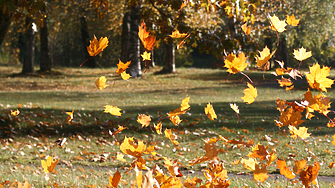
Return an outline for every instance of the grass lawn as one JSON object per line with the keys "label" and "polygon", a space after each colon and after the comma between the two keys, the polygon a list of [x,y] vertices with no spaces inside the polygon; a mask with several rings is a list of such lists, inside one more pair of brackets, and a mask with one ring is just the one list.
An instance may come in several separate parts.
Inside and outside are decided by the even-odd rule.
{"label": "grass lawn", "polygon": [[[208,161],[192,166],[188,165],[191,160],[205,155],[205,139],[222,136],[230,140],[253,141],[253,147],[259,143],[268,147],[267,151],[274,151],[278,159],[284,159],[293,171],[294,161],[305,159],[310,166],[317,160],[320,164],[319,176],[335,176],[334,170],[329,168],[329,164],[334,161],[335,147],[331,142],[335,133],[334,128],[327,128],[328,119],[317,112],[315,117],[302,123],[312,135],[304,140],[291,138],[287,127],[278,128],[273,121],[279,119],[280,114],[277,110],[276,99],[291,101],[302,99],[309,85],[304,81],[295,82],[295,89],[288,91],[279,87],[275,76],[267,72],[253,72],[248,75],[259,92],[255,102],[247,106],[241,99],[248,80],[241,75],[230,75],[222,69],[177,69],[177,74],[167,75],[153,75],[159,68],[151,68],[139,78],[135,78],[125,81],[115,77],[115,69],[55,68],[51,74],[23,76],[9,76],[20,71],[22,67],[0,66],[0,143],[0,169],[3,173],[0,177],[0,185],[10,185],[14,182],[26,180],[35,187],[49,186],[80,187],[94,185],[101,188],[108,184],[108,177],[119,169],[122,177],[119,187],[130,187],[135,177],[134,171],[124,174],[134,158],[125,154],[126,163],[116,159],[117,153],[121,153],[120,146],[126,136],[141,140],[148,145],[156,145],[157,156],[144,155],[147,167],[151,168],[157,164],[167,173],[162,156],[178,161],[179,167],[183,174],[182,181],[186,180],[187,174],[204,179],[201,171],[208,168]],[[252,148],[220,141],[215,144],[220,151],[218,156],[228,173],[242,175],[253,174],[253,172],[244,168],[242,164],[232,164],[242,158],[248,159],[247,155],[252,152]],[[231,187],[282,186],[302,186],[300,181],[272,178],[262,183],[238,176],[230,176]],[[180,115],[182,121],[177,128],[165,114],[180,107],[180,103],[186,96],[190,97],[190,109],[186,114]],[[162,121],[163,129],[175,129],[175,133],[178,137],[179,147],[175,147],[168,138],[153,131],[153,124],[157,124]],[[53,172],[46,179],[40,162],[48,156],[57,156],[60,160]],[[209,120],[203,111],[209,101],[212,105],[218,117],[215,121]],[[150,127],[143,128],[137,121],[138,114],[150,115],[152,119]],[[122,116],[118,117],[103,112],[105,104],[121,108]],[[106,76],[108,87],[102,90],[95,89],[95,81],[101,76]],[[275,160],[267,169],[270,177],[280,173]],[[117,130],[119,124],[128,128],[112,137],[108,132]],[[239,122],[235,112],[230,107],[230,103],[236,103],[240,110]],[[60,138],[67,138],[66,144],[61,148],[53,142]],[[66,123],[67,113],[74,110],[72,123]],[[334,100],[334,89],[328,89],[327,96]],[[319,179],[320,185],[329,187],[331,182]],[[17,117],[10,115],[10,111],[20,109],[20,113]],[[332,111],[329,116],[333,118]],[[316,95],[318,91],[312,91]]]}

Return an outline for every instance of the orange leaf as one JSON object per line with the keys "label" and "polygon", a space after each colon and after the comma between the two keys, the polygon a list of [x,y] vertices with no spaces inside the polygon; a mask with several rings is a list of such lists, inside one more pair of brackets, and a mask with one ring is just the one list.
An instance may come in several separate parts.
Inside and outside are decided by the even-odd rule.
{"label": "orange leaf", "polygon": [[277,80],[280,85],[280,87],[289,86],[291,86],[293,84],[291,80],[289,79],[287,79],[283,77],[282,78],[281,80],[277,79]]}
{"label": "orange leaf", "polygon": [[278,159],[276,163],[278,168],[280,169],[280,174],[284,175],[285,177],[289,179],[293,179],[295,176],[292,171],[290,171],[288,167],[287,168],[285,160],[282,160]]}
{"label": "orange leaf", "polygon": [[96,87],[100,90],[101,90],[107,87],[108,85],[106,83],[107,80],[105,76],[102,76],[96,80],[95,83]]}
{"label": "orange leaf", "polygon": [[311,165],[308,166],[305,170],[301,171],[299,175],[300,175],[300,178],[299,178],[302,182],[302,184],[306,187],[310,187],[309,184],[309,183],[313,181],[317,178],[320,167],[320,166],[319,162],[315,161],[313,166]]}
{"label": "orange leaf", "polygon": [[332,143],[335,147],[335,133],[332,137],[333,139]]}
{"label": "orange leaf", "polygon": [[116,71],[117,74],[119,74],[125,71],[129,66],[131,62],[131,61],[126,62],[128,63],[123,63],[120,59],[118,65],[117,63],[118,69]]}
{"label": "orange leaf", "polygon": [[179,108],[174,110],[173,112],[169,112],[168,115],[170,117],[179,115],[187,113],[185,112],[188,111],[190,107],[189,103],[190,97],[187,97],[183,99],[181,104]]}
{"label": "orange leaf", "polygon": [[177,125],[183,120],[180,120],[179,116],[171,116],[170,118],[171,122],[175,125]]}
{"label": "orange leaf", "polygon": [[296,59],[300,61],[302,61],[312,56],[312,55],[311,51],[307,52],[306,53],[306,49],[302,47],[298,50],[295,50],[294,48],[294,52],[293,54],[295,59]]}
{"label": "orange leaf", "polygon": [[120,111],[122,110],[116,106],[106,105],[104,111],[104,113],[109,113],[116,116],[121,116],[122,114]]}
{"label": "orange leaf", "polygon": [[182,38],[187,36],[189,34],[185,33],[181,33],[177,30],[176,30],[172,32],[172,35],[168,35],[172,38]]}
{"label": "orange leaf", "polygon": [[117,134],[123,130],[127,129],[127,127],[125,127],[118,125],[118,130],[117,130],[112,133],[110,131],[110,135],[113,136]]}
{"label": "orange leaf", "polygon": [[252,148],[252,150],[253,152],[248,154],[247,156],[249,156],[251,158],[259,158],[261,162],[262,161],[265,160],[267,156],[269,153],[267,151],[267,147],[262,146],[264,145],[258,144],[256,146]]}
{"label": "orange leaf", "polygon": [[31,188],[31,186],[28,182],[28,181],[23,182],[25,183],[18,182],[18,188]]}
{"label": "orange leaf", "polygon": [[279,116],[279,121],[276,121],[276,125],[280,127],[291,125],[296,127],[297,126],[304,122],[304,120],[301,120],[302,116],[300,111],[296,111],[294,108],[290,107],[291,108],[288,108],[283,112],[282,113],[280,117]]}
{"label": "orange leaf", "polygon": [[205,114],[209,116],[208,117],[209,119],[214,121],[214,119],[217,119],[217,115],[216,115],[212,105],[209,103],[208,103],[204,110],[205,110]]}
{"label": "orange leaf", "polygon": [[198,176],[196,176],[192,179],[188,178],[190,177],[188,176],[184,182],[183,185],[187,188],[196,188],[197,183],[201,184],[201,182],[202,180],[196,177]]}
{"label": "orange leaf", "polygon": [[156,37],[151,36],[149,32],[146,31],[146,25],[143,21],[139,29],[138,35],[140,39],[142,42],[142,43],[146,49],[150,51],[153,50],[153,49],[156,45]]}
{"label": "orange leaf", "polygon": [[107,47],[109,42],[107,37],[101,37],[99,41],[97,39],[95,35],[92,41],[90,41],[90,45],[87,48],[87,50],[90,56],[95,56],[101,52]]}
{"label": "orange leaf", "polygon": [[116,188],[118,185],[121,178],[121,175],[119,171],[117,170],[118,171],[114,173],[113,177],[109,176],[109,185],[114,188]]}
{"label": "orange leaf", "polygon": [[261,56],[256,55],[255,59],[256,59],[257,64],[256,64],[258,68],[260,68],[267,63],[270,58],[271,60],[271,58],[276,51],[276,50],[271,53],[270,54],[270,49],[266,46],[262,51],[258,51],[260,55]]}
{"label": "orange leaf", "polygon": [[248,28],[247,23],[246,23],[241,26],[241,27],[244,32],[246,35],[250,35],[251,31],[251,27],[249,27]]}
{"label": "orange leaf", "polygon": [[41,163],[44,170],[44,172],[49,173],[53,171],[59,160],[60,159],[55,159],[54,161],[53,157],[48,156],[47,161],[43,160],[41,160]]}
{"label": "orange leaf", "polygon": [[280,19],[275,15],[272,17],[270,16],[271,25],[271,29],[278,32],[282,32],[286,30],[285,27],[287,24],[286,25],[285,21],[278,20]]}
{"label": "orange leaf", "polygon": [[165,161],[164,163],[167,168],[168,169],[170,174],[172,175],[170,176],[177,177],[181,177],[183,176],[179,169],[177,162],[177,160],[173,162],[171,162],[168,158],[164,157],[162,157]]}
{"label": "orange leaf", "polygon": [[150,115],[140,114],[138,116],[137,122],[141,124],[143,129],[144,125],[146,127],[148,127],[151,121],[151,119]]}
{"label": "orange leaf", "polygon": [[254,102],[256,97],[258,96],[257,91],[258,90],[254,87],[248,82],[247,84],[248,88],[243,90],[243,94],[244,92],[245,96],[240,98],[242,99],[242,100],[248,104],[250,104]]}
{"label": "orange leaf", "polygon": [[73,114],[74,110],[71,112],[66,112],[67,116],[68,114],[67,121],[69,124],[73,118]]}
{"label": "orange leaf", "polygon": [[227,72],[234,74],[238,73],[239,72],[244,70],[248,65],[248,63],[246,63],[247,59],[242,51],[238,56],[237,58],[236,55],[232,53],[226,57],[225,61],[223,62],[225,63],[224,67],[228,68]]}
{"label": "orange leaf", "polygon": [[334,80],[327,78],[329,76],[330,68],[326,66],[325,66],[321,69],[320,70],[320,65],[317,63],[310,67],[309,66],[310,72],[311,73],[306,73],[306,78],[311,88],[316,89],[320,91],[324,91],[327,92],[327,89],[325,88],[331,88],[332,83],[333,85]]}
{"label": "orange leaf", "polygon": [[299,24],[300,19],[295,19],[295,16],[292,14],[293,15],[289,16],[287,14],[286,21],[289,25],[296,26]]}
{"label": "orange leaf", "polygon": [[299,161],[294,161],[295,165],[293,169],[294,173],[296,174],[300,174],[301,171],[305,168],[307,164],[306,160],[303,159]]}
{"label": "orange leaf", "polygon": [[16,116],[19,115],[20,111],[18,109],[14,111],[11,110],[11,114],[12,116]]}
{"label": "orange leaf", "polygon": [[257,181],[263,182],[268,178],[266,166],[264,166],[261,168],[259,168],[259,164],[256,164],[255,166],[255,170],[253,171],[254,179]]}

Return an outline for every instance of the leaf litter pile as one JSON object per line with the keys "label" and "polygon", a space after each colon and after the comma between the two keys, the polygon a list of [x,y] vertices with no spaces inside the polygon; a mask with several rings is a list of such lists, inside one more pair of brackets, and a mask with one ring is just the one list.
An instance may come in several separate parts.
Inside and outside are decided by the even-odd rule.
{"label": "leaf litter pile", "polygon": [[[16,109],[5,109],[1,121],[1,149],[3,161],[9,161],[12,165],[9,170],[3,172],[9,179],[0,178],[0,186],[19,187],[38,187],[42,185],[50,187],[179,187],[248,187],[248,184],[233,184],[238,180],[229,178],[228,173],[251,174],[255,186],[265,186],[273,171],[285,176],[287,184],[308,187],[320,187],[318,176],[321,170],[332,169],[335,162],[332,158],[334,150],[329,148],[320,151],[318,144],[332,143],[328,146],[335,146],[335,136],[315,137],[307,127],[301,125],[305,122],[315,120],[318,113],[329,120],[327,124],[317,126],[331,128],[335,127],[335,119],[330,118],[331,99],[326,95],[334,81],[329,76],[330,68],[316,63],[305,74],[309,87],[302,96],[293,101],[277,98],[273,103],[278,112],[278,117],[274,117],[273,122],[263,121],[267,126],[275,125],[277,133],[266,133],[260,125],[254,132],[244,129],[236,130],[224,126],[215,129],[195,128],[207,120],[222,123],[223,118],[218,118],[214,104],[209,102],[202,107],[202,115],[191,119],[184,116],[192,116],[192,95],[182,98],[180,104],[165,112],[154,114],[139,111],[136,117],[130,117],[122,121],[118,120],[124,113],[117,101],[101,106],[101,113],[97,115],[93,113],[83,113],[74,118],[75,110],[63,111],[67,118],[57,117],[51,112],[47,113],[35,106],[29,107],[41,112],[29,114],[26,110],[20,111],[22,104]],[[247,105],[257,102],[263,108],[267,108],[257,100],[259,93],[251,77],[242,72],[249,66],[246,55],[242,52],[228,55],[224,62],[230,74],[240,73],[249,80],[240,99]],[[302,61],[313,55],[302,47],[298,50],[294,50],[294,56],[300,63],[298,69],[284,66],[284,62],[278,62],[279,66],[272,75],[281,76],[277,83],[288,92],[294,88],[292,80],[303,79],[304,75],[299,70]],[[118,76],[127,81],[131,77],[126,71],[132,61],[124,63],[119,61],[113,83],[108,85],[106,75],[102,75],[93,81],[96,87],[88,92],[101,92],[94,89],[103,90],[109,87],[117,87],[116,82]],[[147,31],[144,21],[140,26],[138,34],[146,51],[141,55],[147,66],[150,59],[150,52],[157,44],[156,38]],[[295,27],[298,23],[293,14],[287,17],[286,23],[275,16],[270,17],[271,29],[276,32],[285,32],[287,24]],[[276,51],[271,52],[265,47],[255,58],[257,69],[268,70],[270,60]],[[92,58],[102,52],[108,45],[108,37],[102,38],[98,41],[95,36],[87,49]],[[237,124],[247,126],[249,120],[243,117],[244,107],[240,109],[235,103],[229,103],[232,116],[237,117]],[[180,49],[189,35],[176,30],[168,37],[175,38],[183,38],[178,45]],[[20,130],[25,131],[28,136],[16,142],[15,136]],[[251,28],[245,24],[241,28],[246,35],[251,35]],[[51,118],[52,122],[44,120],[36,122],[30,116],[38,116],[45,119]],[[18,181],[15,176],[20,170],[24,172]],[[285,142],[278,140],[275,134],[286,138]],[[95,121],[89,123],[85,119],[94,116]],[[128,124],[131,119],[136,119],[137,125]],[[93,164],[101,169],[86,169]],[[109,115],[108,120],[103,120],[98,116]],[[79,180],[70,182],[67,176]],[[105,179],[106,184],[99,184],[101,179]],[[199,140],[199,142],[189,142],[188,139]],[[64,135],[58,139],[50,140],[60,135]],[[27,126],[21,127],[23,121]],[[84,133],[90,131],[90,136]],[[103,167],[113,166],[113,169]],[[281,152],[286,149],[290,152]],[[212,99],[206,96],[208,101]]]}

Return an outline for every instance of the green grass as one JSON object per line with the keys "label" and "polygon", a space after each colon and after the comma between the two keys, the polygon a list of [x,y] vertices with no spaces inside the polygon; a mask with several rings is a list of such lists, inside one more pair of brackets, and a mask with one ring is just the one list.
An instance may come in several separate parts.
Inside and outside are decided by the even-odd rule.
{"label": "green grass", "polygon": [[[257,102],[247,105],[241,101],[247,80],[241,75],[228,75],[225,70],[215,69],[177,69],[177,73],[172,75],[156,75],[152,73],[160,68],[151,69],[141,77],[124,81],[117,77],[114,88],[115,69],[58,68],[53,70],[62,74],[36,74],[26,77],[9,75],[20,72],[21,67],[0,67],[0,104],[1,168],[5,173],[0,177],[0,182],[26,179],[37,187],[51,183],[67,186],[74,185],[80,187],[84,185],[107,185],[109,170],[114,172],[116,168],[126,171],[133,159],[125,155],[127,164],[116,160],[116,152],[121,152],[119,147],[125,136],[132,136],[150,145],[156,144],[159,148],[156,152],[173,160],[177,159],[183,172],[199,172],[207,167],[203,165],[188,166],[189,160],[205,155],[204,140],[222,135],[226,138],[247,141],[252,139],[255,144],[259,142],[268,147],[268,151],[276,151],[277,157],[289,161],[291,170],[294,160],[306,159],[310,165],[315,161],[321,162],[320,175],[335,176],[334,170],[327,167],[334,159],[335,147],[331,143],[335,130],[326,126],[328,119],[317,113],[315,118],[306,121],[300,126],[305,126],[312,135],[304,141],[291,138],[287,128],[278,128],[274,122],[279,116],[275,102],[277,98],[293,101],[301,98],[308,88],[306,82],[295,83],[295,90],[289,91],[279,87],[275,77],[269,73],[253,72],[249,75],[258,91]],[[168,113],[179,107],[182,99],[190,96],[190,112],[180,116],[183,121],[177,128],[167,119],[162,119],[163,128],[175,128],[181,148],[175,148],[169,139],[162,135],[158,135],[149,128],[142,128],[136,120],[139,113],[153,116],[151,126]],[[252,173],[240,164],[234,165],[230,163],[241,158],[246,158],[251,149],[219,141],[215,145],[224,151],[217,155],[229,173]],[[47,155],[58,156],[61,160],[56,168],[59,174],[52,174],[49,181],[45,181],[40,163]],[[232,187],[257,186],[256,182],[239,178],[231,178]],[[102,112],[106,104],[121,107],[122,117],[117,117]],[[101,76],[106,76],[110,86],[101,91],[94,88],[94,81]],[[204,113],[204,108],[208,102],[212,104],[218,117],[215,121],[209,120]],[[129,128],[112,137],[107,132],[117,129],[118,124]],[[67,138],[67,143],[60,149],[53,141],[63,137]],[[229,103],[236,103],[240,110],[239,123],[235,112],[230,108]],[[163,169],[164,163],[161,159],[157,161],[148,160],[146,165],[151,168],[158,163]],[[66,112],[74,110],[74,118],[70,124],[66,122]],[[266,181],[271,184],[286,186],[286,179]],[[277,165],[273,164],[267,168],[269,173],[278,174]],[[19,116],[11,116],[10,111],[18,108],[20,103],[21,107]],[[329,89],[326,95],[334,99],[333,89]],[[102,162],[93,160],[102,156],[106,158]],[[9,172],[5,171],[9,164],[11,167]],[[122,174],[125,180],[132,178]],[[130,185],[122,184],[122,188]],[[326,181],[321,183],[329,186]],[[25,170],[27,165],[31,170]]]}

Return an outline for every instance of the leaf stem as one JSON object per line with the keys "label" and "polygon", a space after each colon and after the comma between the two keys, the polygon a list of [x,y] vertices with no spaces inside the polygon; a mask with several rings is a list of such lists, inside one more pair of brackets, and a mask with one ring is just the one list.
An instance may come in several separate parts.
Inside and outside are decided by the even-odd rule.
{"label": "leaf stem", "polygon": [[[245,74],[241,71],[240,72],[243,76],[244,74],[244,78],[245,77],[252,83],[254,82]],[[241,82],[243,79],[242,77],[242,79]]]}
{"label": "leaf stem", "polygon": [[81,67],[85,62],[94,57],[96,56],[91,56],[91,57],[85,60],[80,66]]}
{"label": "leaf stem", "polygon": [[301,60],[298,67],[298,71],[299,71],[301,63],[303,62]]}

